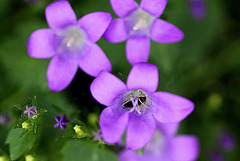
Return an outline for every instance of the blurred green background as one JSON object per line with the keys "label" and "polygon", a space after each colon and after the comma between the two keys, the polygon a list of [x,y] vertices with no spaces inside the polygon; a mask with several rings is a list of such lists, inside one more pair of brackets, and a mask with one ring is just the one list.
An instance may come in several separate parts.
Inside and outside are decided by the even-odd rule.
{"label": "blurred green background", "polygon": [[[181,124],[179,134],[192,134],[198,136],[200,140],[201,146],[200,156],[198,160],[202,161],[209,160],[209,153],[216,151],[220,153],[228,161],[237,161],[240,157],[239,151],[240,125],[240,12],[239,8],[240,2],[233,0],[207,0],[207,16],[201,20],[194,20],[189,11],[189,1],[185,0],[178,1],[174,0],[169,0],[166,9],[161,17],[177,26],[184,32],[185,36],[184,40],[180,42],[172,44],[159,44],[151,41],[151,50],[149,62],[157,65],[159,70],[160,80],[158,90],[171,92],[188,98],[195,103],[195,109],[193,113],[184,120]],[[95,121],[104,107],[98,104],[91,96],[89,87],[93,78],[79,70],[73,81],[67,89],[59,93],[51,92],[48,88],[46,76],[46,71],[49,61],[45,59],[34,59],[29,57],[26,50],[29,35],[34,31],[41,28],[48,28],[45,18],[45,7],[53,1],[47,0],[1,0],[0,7],[0,113],[10,113],[11,121],[8,126],[0,126],[0,152],[8,153],[8,145],[5,145],[5,140],[8,132],[20,117],[21,113],[12,106],[16,104],[26,104],[35,94],[38,99],[38,107],[48,109],[48,112],[40,123],[40,125],[44,131],[38,139],[41,140],[37,145],[38,151],[37,155],[43,157],[39,160],[61,160],[62,156],[53,150],[56,144],[61,145],[56,139],[59,131],[51,127],[55,124],[54,115],[60,115],[60,110],[72,117],[76,116],[91,128],[96,129]],[[125,42],[118,44],[111,44],[107,42],[103,38],[97,42],[105,52],[112,64],[113,68],[113,73],[121,79],[124,80],[131,68],[126,59],[125,52]],[[109,0],[69,0],[78,18],[91,12],[98,11],[103,11],[112,13],[113,17],[117,17],[112,10]],[[235,137],[235,149],[229,152],[223,152],[219,147],[218,136],[226,131]]]}

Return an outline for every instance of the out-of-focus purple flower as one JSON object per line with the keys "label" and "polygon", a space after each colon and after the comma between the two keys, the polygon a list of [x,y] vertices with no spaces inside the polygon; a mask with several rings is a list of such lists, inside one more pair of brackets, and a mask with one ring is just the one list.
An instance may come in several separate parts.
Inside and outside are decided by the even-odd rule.
{"label": "out-of-focus purple flower", "polygon": [[36,108],[35,106],[30,106],[32,107],[26,106],[26,111],[25,109],[24,114],[27,114],[29,118],[31,118],[35,115],[37,115]]}
{"label": "out-of-focus purple flower", "polygon": [[64,113],[61,117],[61,119],[59,116],[55,116],[55,119],[57,123],[54,125],[54,128],[57,128],[59,125],[62,130],[64,130],[65,129],[67,125],[65,124],[69,122],[69,120],[67,119],[65,114]]}
{"label": "out-of-focus purple flower", "polygon": [[219,137],[218,140],[221,147],[226,151],[232,151],[235,147],[236,142],[235,138],[231,133],[227,132],[222,132]]}
{"label": "out-of-focus purple flower", "polygon": [[107,143],[112,144],[119,141],[126,128],[127,128],[126,137],[126,144],[128,148],[136,150],[141,148],[147,144],[153,136],[156,128],[156,120],[166,123],[174,123],[179,122],[192,112],[194,108],[194,104],[186,98],[165,92],[156,92],[158,85],[158,70],[156,65],[145,63],[139,63],[134,65],[129,74],[126,85],[116,77],[108,72],[104,71],[99,74],[91,84],[90,89],[93,96],[98,102],[108,107],[104,109],[100,116],[100,128],[104,139]]}
{"label": "out-of-focus purple flower", "polygon": [[101,131],[99,130],[100,131],[92,132],[92,133],[94,136],[93,140],[95,141],[104,142],[103,138],[102,137]]}
{"label": "out-of-focus purple flower", "polygon": [[28,52],[31,57],[43,59],[53,57],[48,67],[47,74],[48,83],[50,90],[57,92],[61,91],[69,85],[75,75],[79,66],[83,71],[92,76],[96,77],[101,70],[111,71],[111,64],[104,52],[102,50],[95,42],[99,40],[107,28],[110,23],[112,18],[111,14],[103,12],[96,12],[88,14],[78,20],[77,19],[75,14],[68,1],[64,0],[54,2],[48,6],[45,11],[47,22],[51,29],[39,29],[32,33],[29,39],[28,46]]}
{"label": "out-of-focus purple flower", "polygon": [[110,0],[112,7],[115,12],[120,18],[114,19],[110,24],[108,28],[104,34],[104,38],[108,41],[112,43],[118,43],[127,40],[126,47],[126,55],[128,60],[132,65],[139,62],[147,62],[149,57],[150,49],[150,38],[154,41],[161,43],[172,43],[177,42],[182,40],[184,36],[183,32],[176,27],[172,24],[158,18],[163,12],[167,4],[167,0],[141,0],[140,6],[133,0]]}
{"label": "out-of-focus purple flower", "polygon": [[0,114],[0,125],[7,125],[10,121],[11,120],[9,114],[5,113],[1,113],[3,114]]}
{"label": "out-of-focus purple flower", "polygon": [[222,153],[215,151],[213,151],[209,153],[209,157],[210,161],[225,161],[223,154],[220,154]]}
{"label": "out-of-focus purple flower", "polygon": [[197,20],[201,20],[205,18],[206,16],[206,4],[205,0],[189,0],[189,7],[190,13],[193,18]]}
{"label": "out-of-focus purple flower", "polygon": [[168,134],[173,132],[169,128],[169,127],[174,126],[175,130],[176,129],[176,125],[172,124],[158,124],[158,128],[155,133],[154,137],[152,139],[145,147],[143,152],[142,155],[140,155],[130,150],[126,150],[122,151],[119,155],[119,160],[122,161],[171,161],[175,160],[180,161],[192,161],[197,159],[199,152],[199,142],[197,138],[197,137],[189,135],[181,135],[175,136],[171,134],[171,135]]}

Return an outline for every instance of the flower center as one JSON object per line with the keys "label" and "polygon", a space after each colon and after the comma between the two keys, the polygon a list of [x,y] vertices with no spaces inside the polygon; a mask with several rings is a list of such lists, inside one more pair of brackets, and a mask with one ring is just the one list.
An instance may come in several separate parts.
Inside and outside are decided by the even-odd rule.
{"label": "flower center", "polygon": [[122,107],[130,112],[134,112],[140,115],[146,111],[146,110],[151,108],[149,106],[151,102],[151,101],[148,95],[145,91],[138,89],[131,91],[125,93],[123,97],[124,99],[124,103],[120,106]]}
{"label": "flower center", "polygon": [[130,36],[144,36],[148,35],[149,31],[149,30],[154,19],[154,17],[147,12],[141,9],[139,9],[133,12],[125,18],[125,20],[128,32],[129,32]]}
{"label": "flower center", "polygon": [[87,42],[87,38],[85,32],[78,26],[71,26],[69,27],[68,27],[63,30],[57,31],[56,34],[57,35],[59,40],[58,53],[62,54],[66,54],[72,53],[70,54],[77,53],[83,49]]}

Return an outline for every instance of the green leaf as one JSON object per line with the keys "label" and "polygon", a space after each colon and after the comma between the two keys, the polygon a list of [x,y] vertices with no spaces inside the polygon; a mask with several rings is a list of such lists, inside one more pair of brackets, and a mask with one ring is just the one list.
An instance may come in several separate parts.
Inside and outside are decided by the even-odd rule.
{"label": "green leaf", "polygon": [[48,111],[46,109],[42,109],[41,107],[41,109],[37,111],[38,116],[39,115],[42,115]]}
{"label": "green leaf", "polygon": [[13,105],[13,107],[18,108],[20,110],[25,111],[26,109],[27,108],[23,105],[19,104],[15,105]]}
{"label": "green leaf", "polygon": [[9,132],[6,140],[6,144],[9,144],[10,152],[10,156],[11,160],[15,160],[19,158],[25,151],[30,150],[31,150],[36,139],[36,134],[34,134],[32,130],[28,131],[26,134],[21,137],[21,135],[24,131],[26,129],[19,128],[17,129],[13,129]]}
{"label": "green leaf", "polygon": [[33,98],[32,102],[32,106],[33,106],[37,107],[37,99],[36,94]]}
{"label": "green leaf", "polygon": [[118,160],[116,155],[112,152],[106,149],[101,148],[101,149],[95,144],[93,143],[81,140],[72,140],[67,143],[63,149],[62,154],[63,152],[63,161],[87,161],[85,160],[94,161],[116,161]]}

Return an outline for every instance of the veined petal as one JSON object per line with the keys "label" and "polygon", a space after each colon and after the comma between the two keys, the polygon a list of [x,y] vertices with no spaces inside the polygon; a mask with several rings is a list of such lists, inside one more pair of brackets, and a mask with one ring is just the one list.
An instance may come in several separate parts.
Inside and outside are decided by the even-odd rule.
{"label": "veined petal", "polygon": [[126,55],[129,62],[129,63],[133,65],[140,62],[147,62],[149,57],[150,51],[150,39],[147,37],[131,37],[131,38],[127,40],[126,49]]}
{"label": "veined petal", "polygon": [[54,29],[61,29],[67,26],[68,25],[72,24],[76,24],[77,20],[76,16],[69,2],[65,0],[58,0],[60,1],[56,1],[47,6],[45,12],[46,18],[49,26]]}
{"label": "veined petal", "polygon": [[178,28],[172,24],[160,19],[156,19],[153,23],[150,30],[150,36],[154,42],[155,41],[161,43],[172,43],[180,41],[184,38],[184,33]]}
{"label": "veined petal", "polygon": [[81,18],[78,22],[81,27],[85,30],[87,34],[89,39],[93,42],[94,42],[98,41],[106,30],[110,23],[112,19],[112,17],[110,13],[102,12],[96,12],[88,14]]}
{"label": "veined petal", "polygon": [[124,17],[126,16],[134,10],[138,8],[138,6],[137,2],[136,2],[133,0],[110,0],[112,7],[115,13],[120,17]]}
{"label": "veined petal", "polygon": [[106,142],[112,144],[118,142],[121,138],[121,137],[124,132],[128,122],[128,112],[123,113],[121,114],[113,112],[112,108],[110,107],[106,107],[102,112],[100,116],[100,127],[102,134],[103,137]]}
{"label": "veined petal", "polygon": [[101,71],[105,70],[110,72],[112,68],[111,69],[111,64],[109,60],[105,54],[100,47],[96,44],[91,44],[93,45],[89,46],[90,48],[91,49],[87,50],[87,53],[83,53],[85,54],[81,56],[78,61],[80,67],[83,71],[92,76],[96,77]]}
{"label": "veined petal", "polygon": [[127,83],[128,89],[132,90],[137,89],[141,89],[145,90],[149,92],[155,92],[158,86],[158,78],[159,80],[158,74],[158,70],[156,65],[145,63],[139,63],[135,65],[134,65],[131,70],[128,76]]}
{"label": "veined petal", "polygon": [[156,17],[160,17],[160,16],[163,12],[167,4],[167,0],[142,0],[140,5],[142,9],[150,13],[151,14]]}
{"label": "veined petal", "polygon": [[34,58],[48,58],[52,57],[55,53],[55,40],[54,42],[55,35],[53,30],[49,29],[41,29],[37,30],[31,34],[28,43],[28,52],[29,56],[33,57]]}
{"label": "veined petal", "polygon": [[128,36],[128,35],[125,24],[124,19],[120,18],[116,18],[118,19],[113,19],[109,26],[104,34],[104,38],[108,41],[112,43],[118,43],[126,40]]}
{"label": "veined petal", "polygon": [[129,161],[127,160],[132,161],[141,161],[141,157],[135,152],[131,150],[125,150],[120,153],[118,159],[119,157],[119,161]]}
{"label": "veined petal", "polygon": [[129,116],[129,121],[127,129],[126,140],[126,144],[127,148],[134,150],[137,150],[142,148],[150,141],[154,134],[156,128],[156,124],[155,119],[151,116],[144,116],[138,115],[131,113]]}
{"label": "veined petal", "polygon": [[115,98],[127,90],[127,88],[125,84],[119,79],[110,73],[105,71],[102,71],[93,81],[90,87],[90,91],[91,91],[93,97],[100,103],[107,106],[112,105],[113,102]]}
{"label": "veined petal", "polygon": [[192,161],[197,159],[199,152],[199,142],[197,138],[197,137],[189,135],[178,135],[178,136],[172,139],[171,144],[171,148],[169,156],[171,157],[171,160],[188,161]]}
{"label": "veined petal", "polygon": [[66,88],[70,83],[74,77],[76,73],[78,68],[77,63],[76,61],[71,59],[67,59],[58,55],[57,54],[51,61],[48,67],[47,74],[48,83],[50,90],[55,91],[53,92],[58,92]]}
{"label": "veined petal", "polygon": [[181,121],[186,117],[192,112],[194,108],[194,103],[189,100],[183,97],[166,92],[157,92],[153,94],[155,98],[155,101],[157,109],[156,113],[154,115],[157,120],[164,123],[177,123]]}

